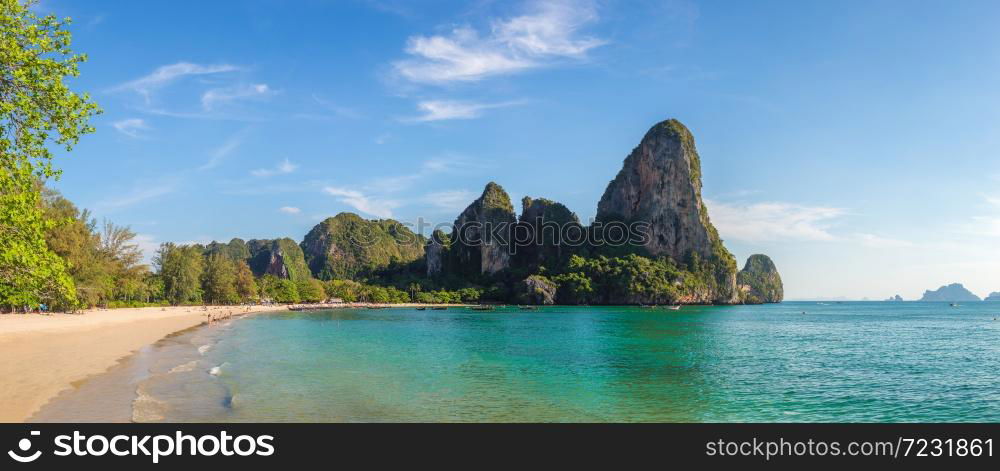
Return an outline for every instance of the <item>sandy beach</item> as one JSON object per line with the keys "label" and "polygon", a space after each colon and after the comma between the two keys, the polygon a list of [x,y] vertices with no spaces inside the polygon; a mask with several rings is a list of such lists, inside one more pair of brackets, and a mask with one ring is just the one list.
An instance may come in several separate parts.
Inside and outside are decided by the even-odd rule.
{"label": "sandy beach", "polygon": [[81,314],[25,315],[0,315],[0,395],[3,399],[0,408],[0,422],[22,422],[62,391],[93,375],[100,374],[116,364],[119,359],[172,333],[199,325],[207,320],[209,314],[216,318],[229,314],[286,310],[286,306],[256,306],[252,307],[224,306],[211,307],[192,306],[188,307],[160,307],[85,311]]}

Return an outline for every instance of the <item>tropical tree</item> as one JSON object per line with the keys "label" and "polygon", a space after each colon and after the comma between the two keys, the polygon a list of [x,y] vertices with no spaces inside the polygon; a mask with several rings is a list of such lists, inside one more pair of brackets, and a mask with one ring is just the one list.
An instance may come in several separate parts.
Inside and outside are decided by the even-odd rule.
{"label": "tropical tree", "polygon": [[309,279],[299,280],[296,285],[300,300],[304,302],[321,302],[326,298],[325,293],[324,286],[322,282],[313,278],[307,278]]}
{"label": "tropical tree", "polygon": [[243,302],[254,302],[259,298],[258,291],[258,287],[255,281],[253,274],[248,265],[244,260],[235,262],[235,288],[239,299]]}
{"label": "tropical tree", "polygon": [[73,284],[63,260],[50,250],[45,241],[45,232],[50,223],[43,216],[37,181],[59,176],[51,163],[52,155],[49,144],[71,150],[81,135],[94,131],[87,121],[100,111],[87,94],[80,95],[70,90],[63,79],[78,76],[78,66],[87,56],[74,54],[70,48],[71,36],[65,28],[69,21],[49,16],[40,19],[28,9],[35,1],[0,0],[0,304],[11,307],[33,305],[46,301],[52,304],[68,306],[75,304]]}
{"label": "tropical tree", "polygon": [[197,302],[202,299],[201,278],[203,270],[203,262],[200,248],[196,246],[178,246],[172,243],[163,243],[160,247],[157,255],[154,259],[154,264],[158,269],[158,273],[163,283],[164,297],[173,305],[191,302]]}
{"label": "tropical tree", "polygon": [[205,258],[204,269],[202,275],[202,286],[203,298],[206,302],[214,304],[231,304],[239,301],[239,296],[236,289],[236,269],[232,261],[222,254],[214,254]]}

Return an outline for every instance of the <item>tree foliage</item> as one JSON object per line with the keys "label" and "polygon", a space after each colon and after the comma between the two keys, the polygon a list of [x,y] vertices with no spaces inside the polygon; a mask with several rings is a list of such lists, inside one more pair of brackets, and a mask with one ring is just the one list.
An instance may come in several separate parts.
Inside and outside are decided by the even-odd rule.
{"label": "tree foliage", "polygon": [[50,144],[70,151],[82,135],[93,131],[87,120],[100,111],[86,94],[78,94],[70,90],[63,79],[78,76],[78,64],[87,58],[72,52],[70,34],[65,28],[69,21],[49,16],[39,18],[28,9],[34,3],[15,0],[0,0],[0,304],[10,307],[36,305],[40,302],[69,306],[75,304],[74,287],[64,261],[49,249],[45,241],[45,233],[51,224],[44,218],[37,180],[55,177],[59,173],[52,167]]}

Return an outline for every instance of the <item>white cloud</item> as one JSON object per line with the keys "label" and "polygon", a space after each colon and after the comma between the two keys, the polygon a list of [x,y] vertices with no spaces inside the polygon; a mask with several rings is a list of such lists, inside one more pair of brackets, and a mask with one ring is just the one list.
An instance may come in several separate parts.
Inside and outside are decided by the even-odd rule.
{"label": "white cloud", "polygon": [[366,186],[367,189],[379,192],[396,192],[410,188],[413,184],[422,179],[444,173],[454,173],[473,167],[469,160],[461,156],[450,155],[426,160],[421,165],[418,171],[400,175],[379,177]]}
{"label": "white cloud", "polygon": [[219,165],[223,159],[224,159],[239,147],[244,140],[245,132],[240,132],[231,137],[219,147],[213,150],[209,155],[209,160],[198,169],[201,170],[206,170],[211,169]]}
{"label": "white cloud", "polygon": [[424,122],[459,119],[472,119],[481,116],[483,110],[516,105],[522,102],[512,102],[487,104],[449,100],[432,100],[419,102],[417,106],[424,113],[420,116],[404,119],[404,121],[413,122]]}
{"label": "white cloud", "polygon": [[278,174],[286,174],[294,172],[299,167],[291,162],[286,158],[273,169],[260,169],[252,170],[251,174],[258,177],[266,177]]}
{"label": "white cloud", "polygon": [[212,111],[216,106],[221,105],[242,99],[259,98],[271,95],[275,92],[266,84],[252,84],[248,85],[240,85],[231,87],[210,89],[202,94],[201,101],[202,106],[205,111]]}
{"label": "white cloud", "polygon": [[423,201],[443,211],[461,211],[471,203],[478,196],[474,193],[467,190],[447,190],[437,192],[429,193],[422,198]]}
{"label": "white cloud", "polygon": [[723,239],[756,242],[797,240],[814,241],[829,241],[837,238],[828,232],[829,222],[846,214],[843,209],[830,207],[817,207],[775,202],[758,203],[746,205],[728,204],[716,201],[707,201],[710,217],[713,223],[718,229]]}
{"label": "white cloud", "polygon": [[140,131],[148,130],[150,128],[143,119],[137,118],[129,118],[112,123],[112,126],[118,131],[127,136],[134,138],[140,137]]}
{"label": "white cloud", "polygon": [[165,181],[149,185],[138,186],[130,192],[99,201],[96,205],[97,209],[107,211],[129,207],[150,199],[174,192],[176,186],[174,181]]}
{"label": "white cloud", "polygon": [[194,75],[205,75],[229,72],[240,70],[235,66],[226,64],[210,65],[202,65],[185,62],[180,62],[175,64],[161,66],[148,75],[116,86],[111,90],[116,91],[126,90],[135,92],[143,96],[148,103],[152,92],[182,77]]}
{"label": "white cloud", "polygon": [[279,211],[289,214],[299,214],[301,211],[301,209],[297,207],[289,206],[285,206],[280,208],[279,207]]}
{"label": "white cloud", "polygon": [[334,113],[338,117],[353,119],[359,119],[363,117],[361,113],[352,108],[340,105],[313,93],[312,97],[315,102]]}
{"label": "white cloud", "polygon": [[344,203],[361,212],[381,218],[392,218],[392,209],[399,206],[397,202],[389,200],[382,200],[369,197],[358,191],[349,189],[328,186],[323,188],[323,191],[329,195],[337,197],[340,202]]}
{"label": "white cloud", "polygon": [[532,3],[527,14],[504,20],[493,21],[489,32],[483,35],[469,26],[455,27],[449,35],[413,36],[408,39],[406,50],[413,58],[393,63],[397,73],[410,81],[424,83],[439,83],[476,81],[491,76],[507,74],[544,66],[554,60],[565,59],[584,59],[588,51],[605,43],[600,39],[577,36],[578,31],[598,18],[592,2],[544,1]]}

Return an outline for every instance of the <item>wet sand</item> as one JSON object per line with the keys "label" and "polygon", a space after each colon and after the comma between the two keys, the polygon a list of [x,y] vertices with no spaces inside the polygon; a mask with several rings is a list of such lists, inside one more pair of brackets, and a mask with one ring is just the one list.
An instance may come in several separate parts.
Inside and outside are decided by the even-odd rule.
{"label": "wet sand", "polygon": [[55,396],[94,375],[101,374],[114,366],[124,357],[173,333],[202,324],[209,319],[250,313],[285,310],[286,306],[256,306],[252,307],[220,306],[205,308],[201,306],[144,308],[85,311],[81,314],[25,315],[0,315],[0,397],[4,398],[0,406],[0,422],[23,422]]}

